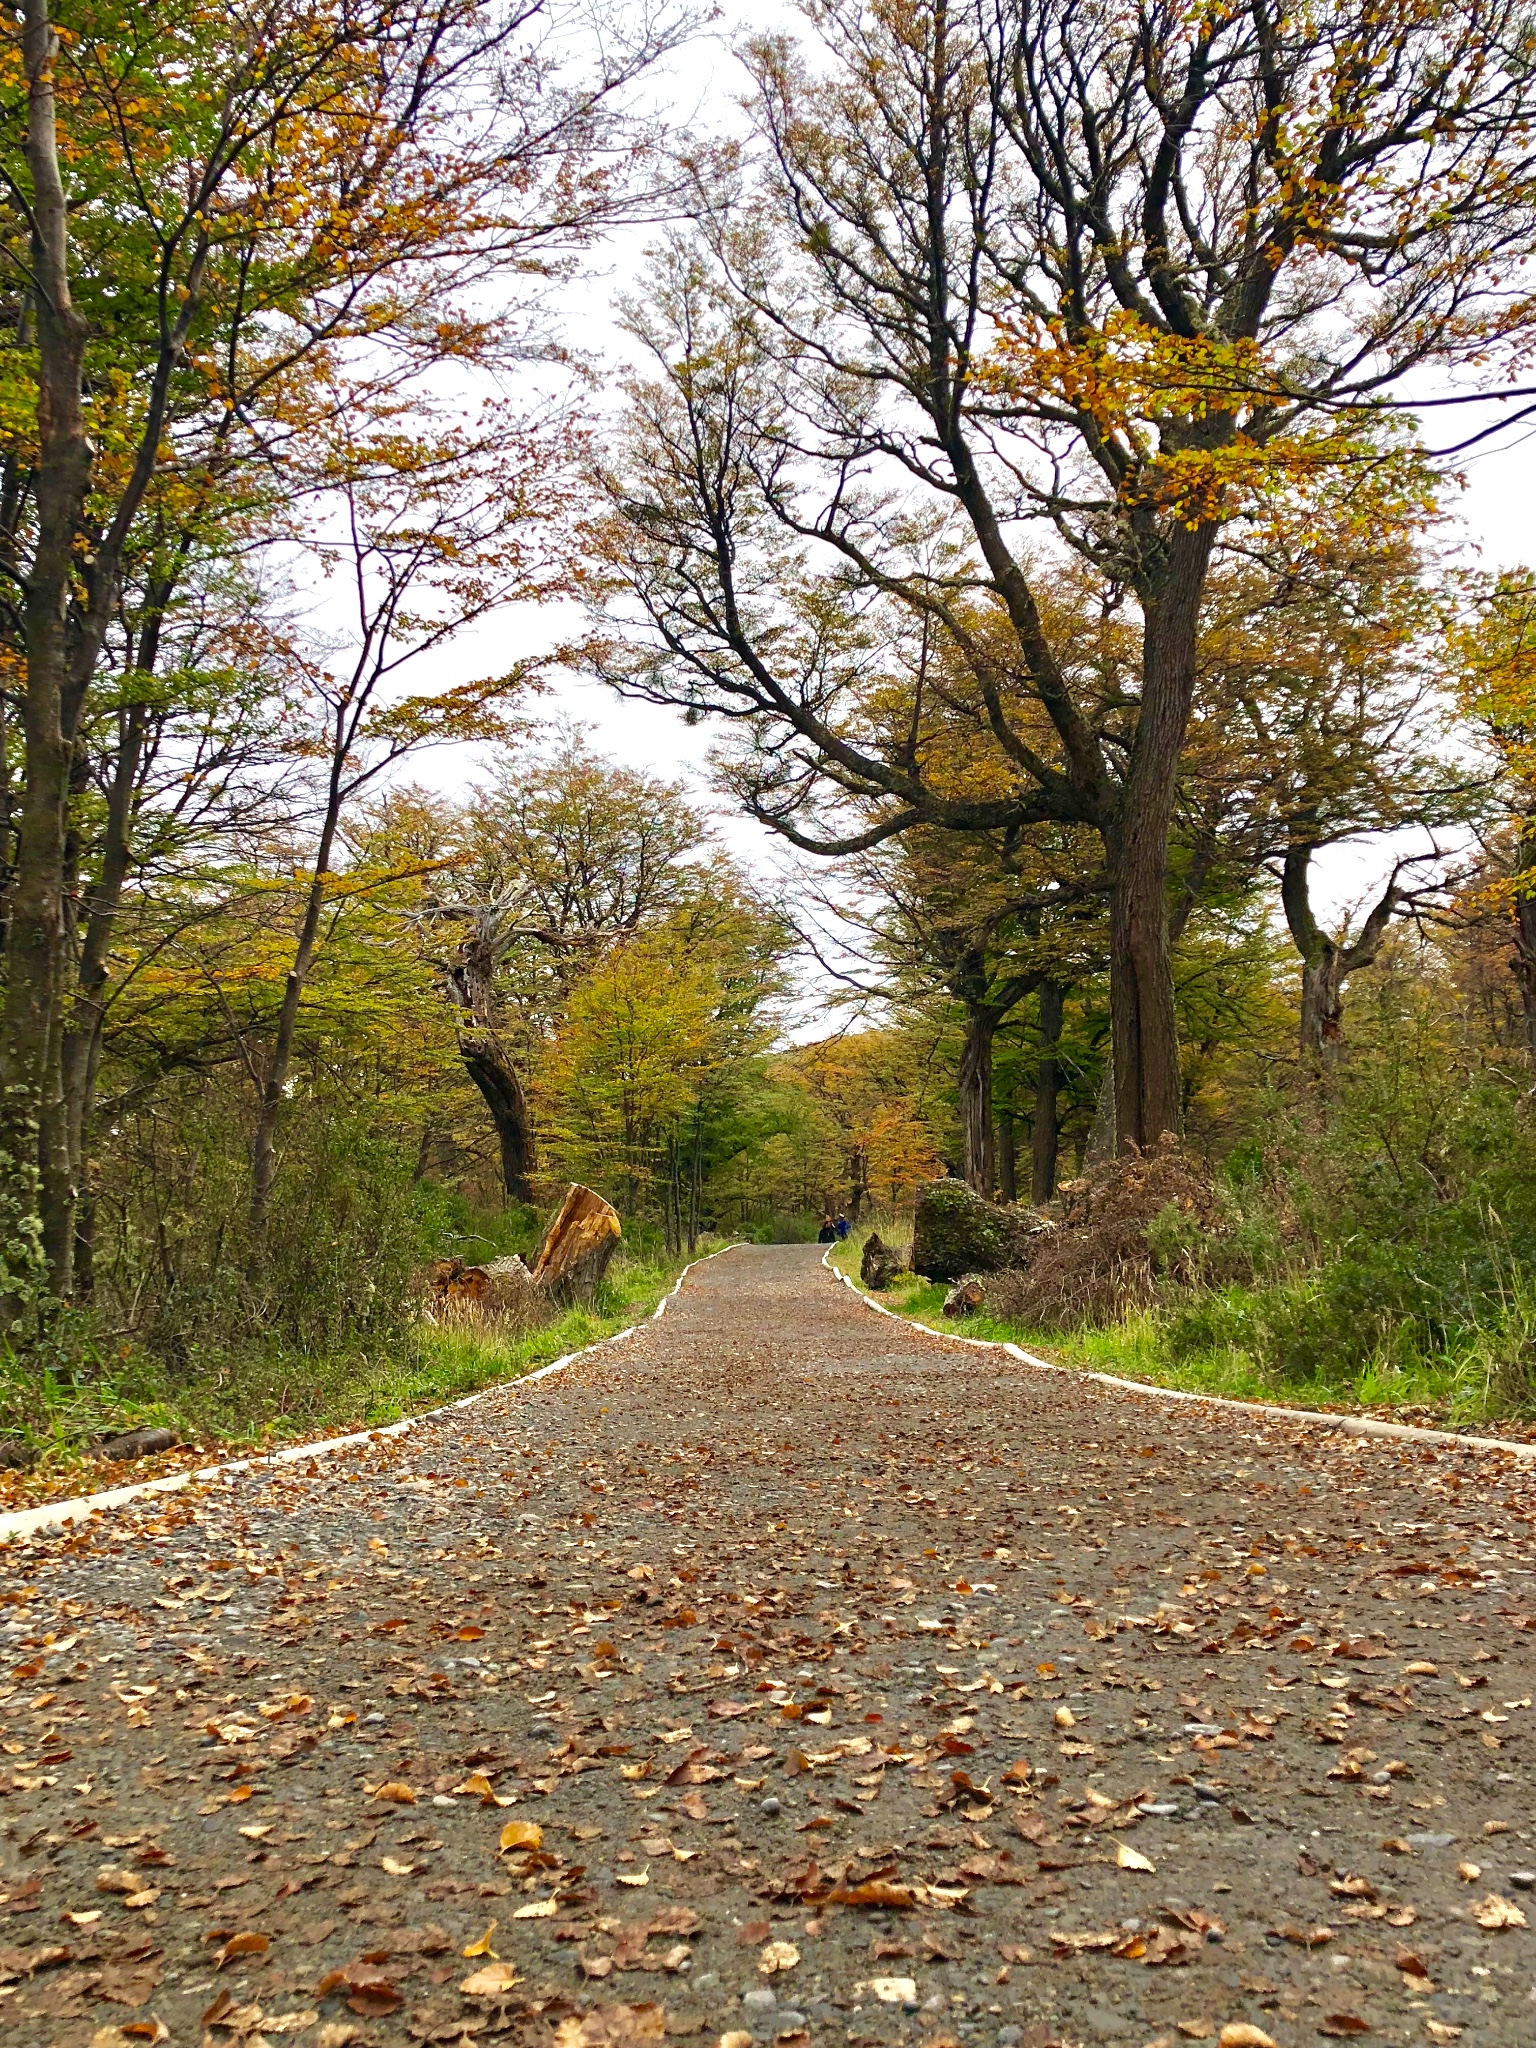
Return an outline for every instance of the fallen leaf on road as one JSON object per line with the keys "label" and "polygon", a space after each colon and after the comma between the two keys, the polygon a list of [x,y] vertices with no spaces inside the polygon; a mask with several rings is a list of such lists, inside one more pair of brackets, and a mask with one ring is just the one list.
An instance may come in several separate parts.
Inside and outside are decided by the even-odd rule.
{"label": "fallen leaf on road", "polygon": [[1317,2033],[1330,2038],[1356,2038],[1372,2032],[1370,2025],[1358,2015],[1346,2013],[1338,2013],[1325,2016],[1318,2024]]}
{"label": "fallen leaf on road", "polygon": [[[698,1931],[702,1924],[699,1914],[691,1907],[684,1905],[672,1905],[660,1909],[648,1923],[647,1933],[652,1935],[661,1934],[690,1935]],[[754,1940],[760,1940],[768,1933],[768,1923],[764,1922]]]}
{"label": "fallen leaf on road", "polygon": [[481,1936],[462,1950],[462,1955],[467,1959],[495,1955],[491,1943],[497,1924],[494,1919]]}
{"label": "fallen leaf on road", "polygon": [[662,2042],[665,2036],[665,2015],[661,2006],[644,2004],[633,2006],[619,2004],[600,2008],[582,2018],[572,2016],[561,2021],[553,2034],[554,2048],[646,2048]]}
{"label": "fallen leaf on road", "polygon": [[771,1975],[797,1968],[801,1960],[800,1951],[791,1943],[783,1940],[771,1942],[762,1949],[758,1958],[758,1970],[765,1975]]}
{"label": "fallen leaf on road", "polygon": [[405,1805],[413,1805],[418,1802],[416,1793],[408,1784],[400,1780],[389,1780],[372,1789],[368,1796],[376,1800]]}
{"label": "fallen leaf on road", "polygon": [[469,1976],[459,1986],[461,1993],[472,1998],[495,1998],[512,1988],[521,1981],[519,1972],[508,1962],[496,1961]]}
{"label": "fallen leaf on road", "polygon": [[230,1935],[214,1953],[213,1960],[216,1969],[222,1969],[228,1961],[240,1956],[266,1953],[270,1945],[269,1937],[265,1934],[249,1932]]}
{"label": "fallen leaf on road", "polygon": [[499,1839],[499,1848],[503,1851],[522,1849],[538,1849],[542,1844],[543,1836],[541,1827],[535,1823],[519,1820],[509,1822],[502,1828]]}
{"label": "fallen leaf on road", "polygon": [[360,1959],[326,1973],[316,1986],[314,1996],[320,1998],[346,1991],[348,2004],[353,2011],[364,2017],[383,2017],[397,2010],[403,2001],[400,1993],[378,1965]]}
{"label": "fallen leaf on road", "polygon": [[1242,2021],[1222,2026],[1218,2039],[1218,2048],[1278,2048],[1273,2037],[1257,2026]]}
{"label": "fallen leaf on road", "polygon": [[1490,1893],[1471,1908],[1474,1919],[1486,1930],[1495,1931],[1527,1927],[1526,1915],[1514,1902],[1494,1893]]}
{"label": "fallen leaf on road", "polygon": [[1116,1843],[1116,1865],[1123,1870],[1148,1873],[1155,1873],[1156,1865],[1140,1852],[1122,1843]]}
{"label": "fallen leaf on road", "polygon": [[520,1920],[554,1917],[557,1911],[557,1903],[553,1898],[526,1904],[517,1908],[512,1915],[513,1919]]}

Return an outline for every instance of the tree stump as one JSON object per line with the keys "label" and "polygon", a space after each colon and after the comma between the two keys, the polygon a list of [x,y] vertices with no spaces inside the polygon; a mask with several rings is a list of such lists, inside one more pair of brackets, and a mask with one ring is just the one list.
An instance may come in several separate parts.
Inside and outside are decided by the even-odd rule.
{"label": "tree stump", "polygon": [[900,1253],[894,1248],[885,1244],[877,1233],[872,1233],[865,1243],[861,1256],[860,1277],[864,1285],[873,1291],[881,1291],[889,1286],[893,1278],[906,1269]]}
{"label": "tree stump", "polygon": [[580,1184],[572,1184],[542,1238],[532,1266],[532,1281],[550,1297],[565,1303],[591,1302],[621,1237],[621,1222],[615,1209],[596,1192]]}

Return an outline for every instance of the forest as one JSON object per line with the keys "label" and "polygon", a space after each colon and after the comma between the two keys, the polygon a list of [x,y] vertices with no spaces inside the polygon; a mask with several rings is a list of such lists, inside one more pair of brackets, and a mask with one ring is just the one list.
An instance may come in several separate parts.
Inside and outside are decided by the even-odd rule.
{"label": "forest", "polygon": [[[688,1],[24,0],[0,27],[0,816],[0,1456],[18,1487],[52,1485],[125,1431],[240,1445],[378,1422],[510,1375],[636,1320],[702,1249],[814,1239],[827,1215],[905,1246],[923,1190],[941,1179],[1062,1234],[1097,1190],[1176,1158],[1170,1186],[1076,1295],[998,1285],[964,1327],[1166,1384],[1516,1429],[1536,1405],[1536,569],[1482,558],[1460,513],[1469,457],[1529,410],[1536,174],[1529,22],[1509,1],[1264,9],[821,0],[777,26],[731,29],[731,96],[679,125],[667,79],[717,27]],[[531,1328],[434,1316],[430,1271],[527,1254],[571,1182],[618,1209],[624,1246],[596,1295]],[[575,701],[578,678],[709,741],[707,775],[638,766]],[[884,1298],[946,1328],[943,1286],[906,1275]],[[612,331],[569,314],[611,300]]]}

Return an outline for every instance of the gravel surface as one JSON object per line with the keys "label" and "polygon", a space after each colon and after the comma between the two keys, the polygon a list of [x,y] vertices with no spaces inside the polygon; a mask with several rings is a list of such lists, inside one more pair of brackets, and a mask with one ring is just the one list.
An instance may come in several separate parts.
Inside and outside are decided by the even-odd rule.
{"label": "gravel surface", "polygon": [[995,2044],[1445,2042],[1530,2048],[1536,2026],[1536,1824],[1528,1729],[1536,1710],[1535,1476],[1494,1455],[1336,1436],[1094,1386],[874,1315],[805,1248],[740,1248],[695,1268],[661,1321],[547,1379],[355,1452],[155,1499],[0,1552],[6,1650],[0,1712],[0,2031],[19,2048],[446,2042],[495,2036],[566,2048],[684,2039]]}

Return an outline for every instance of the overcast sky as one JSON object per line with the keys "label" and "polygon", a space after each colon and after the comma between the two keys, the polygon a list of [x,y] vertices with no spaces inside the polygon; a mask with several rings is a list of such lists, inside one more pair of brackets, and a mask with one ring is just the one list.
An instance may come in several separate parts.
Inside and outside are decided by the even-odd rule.
{"label": "overcast sky", "polygon": [[[1453,499],[1467,544],[1487,567],[1536,560],[1536,490],[1533,486],[1535,424],[1503,435],[1460,458],[1467,484]],[[595,745],[628,764],[692,780],[712,808],[719,802],[707,793],[707,755],[719,732],[708,724],[690,728],[671,710],[618,700],[607,688],[566,677],[549,707],[590,726]],[[684,134],[739,129],[743,76],[729,48],[734,35],[775,18],[792,21],[795,13],[772,0],[747,7],[733,0],[714,31],[679,54],[654,84],[656,95]],[[563,317],[567,333],[587,355],[618,362],[630,352],[613,315],[613,302],[638,271],[650,234],[635,231],[613,239],[565,294]],[[580,628],[577,615],[519,609],[461,636],[450,659],[457,674],[486,673]],[[1320,907],[1333,917],[1362,899],[1391,864],[1391,851],[1379,843],[1365,849],[1336,849],[1318,868]],[[783,845],[739,815],[721,813],[720,834],[739,856],[761,870],[784,865]],[[1497,418],[1501,407],[1465,405],[1427,415],[1431,445],[1458,443]],[[409,773],[439,788],[457,788],[474,774],[474,759],[459,749],[415,758]]]}

